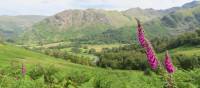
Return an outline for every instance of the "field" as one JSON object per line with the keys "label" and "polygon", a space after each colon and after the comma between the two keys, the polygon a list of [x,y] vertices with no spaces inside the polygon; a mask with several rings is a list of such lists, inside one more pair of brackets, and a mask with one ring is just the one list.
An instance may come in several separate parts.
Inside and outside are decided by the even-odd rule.
{"label": "field", "polygon": [[[91,67],[82,65],[74,64],[64,60],[57,58],[50,57],[48,56],[23,49],[15,47],[11,45],[7,44],[8,45],[1,44],[0,47],[0,56],[1,68],[6,68],[10,67],[13,62],[16,64],[21,65],[23,62],[25,65],[27,70],[26,77],[25,79],[20,79],[21,81],[17,80],[13,77],[5,74],[1,74],[1,78],[0,85],[3,87],[10,88],[8,87],[13,88],[13,86],[28,88],[37,88],[40,86],[44,87],[48,87],[46,82],[40,80],[44,80],[42,75],[40,79],[34,80],[30,80],[30,75],[29,77],[30,72],[34,67],[35,66],[39,64],[45,67],[47,67],[54,66],[58,71],[57,73],[52,76],[55,76],[53,84],[55,88],[63,87],[63,84],[58,81],[59,79],[63,79],[67,77],[75,77],[72,79],[70,79],[71,83],[71,85],[69,85],[65,88],[76,88],[74,87],[83,88],[93,88],[97,86],[101,86],[97,88],[153,88],[160,88],[163,86],[163,82],[161,80],[159,76],[158,76],[154,73],[151,74],[153,75],[145,75],[143,71],[129,70],[120,70],[104,69],[96,67]],[[177,71],[174,76],[176,77],[177,83],[182,84],[184,83],[184,86],[181,88],[189,88],[197,86],[197,85],[190,83],[194,83],[196,82],[195,78],[191,78],[193,75],[190,74],[196,74],[199,70],[197,69],[193,71],[188,71],[182,72],[184,71],[176,69],[178,70]],[[197,52],[200,50],[196,49],[189,50],[182,48],[174,50],[174,52],[178,50],[184,50],[183,55],[185,53],[197,51]],[[27,84],[26,85],[22,84],[17,84],[17,83],[22,81]],[[39,82],[40,85],[35,85]]]}
{"label": "field", "polygon": [[126,45],[127,44],[103,44],[99,45],[84,45],[82,46],[87,46],[89,50],[90,49],[95,49],[97,53],[98,52],[101,52],[103,48],[114,48]]}
{"label": "field", "polygon": [[[46,67],[53,65],[54,65],[56,69],[59,69],[59,74],[65,75],[66,76],[73,73],[78,73],[77,77],[78,76],[85,75],[89,76],[90,79],[84,83],[80,85],[81,88],[85,87],[86,88],[92,88],[93,84],[92,82],[95,78],[97,76],[101,78],[106,78],[103,80],[108,80],[108,82],[112,82],[111,85],[114,88],[118,87],[124,88],[122,87],[127,86],[127,88],[130,88],[138,86],[142,86],[145,84],[150,87],[151,86],[153,87],[158,86],[162,86],[159,84],[155,84],[154,83],[150,84],[146,83],[149,80],[151,80],[151,78],[147,76],[143,76],[143,73],[138,71],[129,71],[111,70],[107,70],[99,68],[91,67],[80,65],[74,64],[63,60],[58,58],[54,58],[44,55],[37,53],[32,52],[27,50],[14,47],[10,45],[2,45],[1,43],[0,47],[1,51],[0,52],[0,56],[1,68],[8,67],[6,66],[12,65],[9,63],[14,62],[19,64],[23,63],[25,64],[27,68],[27,72],[29,72],[31,68],[35,65],[40,64],[45,66]],[[159,82],[159,79],[156,79],[154,80]],[[137,82],[143,82],[143,84],[139,83]],[[5,81],[2,80],[1,83]],[[18,80],[14,80],[12,81],[16,81]],[[83,71],[83,75],[82,73]]]}

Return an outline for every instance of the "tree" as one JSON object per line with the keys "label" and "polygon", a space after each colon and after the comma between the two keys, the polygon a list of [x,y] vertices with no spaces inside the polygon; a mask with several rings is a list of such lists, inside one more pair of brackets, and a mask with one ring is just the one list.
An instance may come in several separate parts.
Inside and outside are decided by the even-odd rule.
{"label": "tree", "polygon": [[3,43],[4,42],[4,38],[2,33],[0,33],[0,43]]}
{"label": "tree", "polygon": [[75,47],[74,47],[70,50],[75,53],[80,53],[81,51],[79,48]]}
{"label": "tree", "polygon": [[92,47],[89,51],[90,54],[92,54],[96,53],[96,50],[93,48]]}
{"label": "tree", "polygon": [[169,27],[173,28],[177,27],[177,25],[176,21],[172,18],[170,17],[172,16],[164,16],[161,20],[164,25]]}

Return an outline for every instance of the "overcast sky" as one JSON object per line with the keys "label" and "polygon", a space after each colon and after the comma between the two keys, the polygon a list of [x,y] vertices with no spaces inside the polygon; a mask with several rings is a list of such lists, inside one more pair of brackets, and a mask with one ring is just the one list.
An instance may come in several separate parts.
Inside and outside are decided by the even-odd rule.
{"label": "overcast sky", "polygon": [[193,1],[194,0],[0,0],[0,15],[52,15],[58,12],[68,9],[80,9],[95,8],[99,9],[118,10],[124,10],[130,8],[138,7],[143,8],[165,9],[168,8],[182,5],[185,3]]}

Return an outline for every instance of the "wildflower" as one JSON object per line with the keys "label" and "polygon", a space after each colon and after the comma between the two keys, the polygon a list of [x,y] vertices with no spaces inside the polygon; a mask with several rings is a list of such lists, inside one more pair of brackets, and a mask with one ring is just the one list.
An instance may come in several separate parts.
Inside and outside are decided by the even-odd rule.
{"label": "wildflower", "polygon": [[22,71],[22,76],[25,76],[26,72],[26,68],[24,64],[22,64],[21,73]]}
{"label": "wildflower", "polygon": [[147,45],[147,43],[145,37],[144,31],[141,25],[139,20],[137,19],[136,18],[138,26],[137,27],[137,36],[140,44],[144,49]]}
{"label": "wildflower", "polygon": [[148,61],[149,65],[150,63],[151,68],[155,70],[158,66],[158,61],[152,46],[151,47],[150,41],[148,45],[146,48],[146,54]]}
{"label": "wildflower", "polygon": [[165,62],[164,60],[165,66],[165,67],[168,73],[173,73],[175,70],[171,61],[171,59],[167,50],[165,56]]}
{"label": "wildflower", "polygon": [[137,21],[138,26],[137,27],[137,34],[140,45],[145,49],[147,58],[148,60],[149,65],[150,63],[151,68],[155,70],[156,69],[158,65],[158,61],[152,46],[150,42],[149,42],[147,38],[145,38],[144,30],[143,29],[138,19],[136,19]]}
{"label": "wildflower", "polygon": [[[144,31],[138,19],[136,19],[137,21],[138,26],[137,27],[137,35],[140,45],[145,49],[148,62],[153,70],[157,69],[159,62],[156,56],[156,53],[155,53],[153,48],[151,44],[145,36]],[[171,64],[171,59],[168,53],[168,51],[166,51],[165,60],[165,67],[167,71],[169,74],[169,78],[167,80],[167,84],[168,82],[167,88],[174,88],[174,84],[175,85],[173,81],[171,73],[173,73],[175,70],[172,63]],[[164,76],[162,73],[161,75],[164,77]]]}

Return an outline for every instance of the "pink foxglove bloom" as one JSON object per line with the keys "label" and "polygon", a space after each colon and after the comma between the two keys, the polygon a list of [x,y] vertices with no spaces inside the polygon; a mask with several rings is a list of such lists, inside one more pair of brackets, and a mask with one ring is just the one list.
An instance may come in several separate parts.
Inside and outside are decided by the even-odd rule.
{"label": "pink foxglove bloom", "polygon": [[151,68],[155,70],[156,69],[158,65],[158,61],[155,53],[151,44],[148,40],[148,39],[145,38],[144,30],[143,29],[138,19],[136,19],[137,21],[138,26],[137,29],[137,35],[140,45],[145,49],[147,58],[148,60],[149,65],[150,63]]}
{"label": "pink foxglove bloom", "polygon": [[151,67],[151,68],[155,70],[158,66],[158,61],[152,46],[151,46],[150,42],[147,41],[148,45],[146,48],[146,54],[148,61],[148,62]]}
{"label": "pink foxglove bloom", "polygon": [[169,55],[168,51],[166,51],[164,65],[165,63],[165,67],[168,73],[173,73],[175,70],[173,64],[172,65],[171,59]]}
{"label": "pink foxglove bloom", "polygon": [[26,68],[24,64],[22,64],[22,66],[21,71],[23,76],[25,76],[26,72]]}
{"label": "pink foxglove bloom", "polygon": [[145,37],[144,31],[138,19],[136,19],[137,21],[138,26],[137,27],[137,37],[140,44],[144,49],[147,45],[147,43]]}

